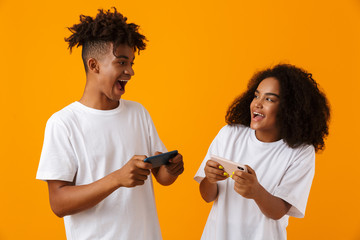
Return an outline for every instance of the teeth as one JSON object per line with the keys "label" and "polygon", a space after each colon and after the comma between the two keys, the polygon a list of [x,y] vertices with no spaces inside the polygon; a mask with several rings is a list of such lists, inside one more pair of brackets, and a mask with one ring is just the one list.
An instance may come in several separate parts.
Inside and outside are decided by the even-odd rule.
{"label": "teeth", "polygon": [[262,117],[264,117],[264,115],[260,113],[254,112],[253,113],[254,115],[258,115]]}
{"label": "teeth", "polygon": [[118,81],[124,82],[128,82],[130,80],[120,80]]}

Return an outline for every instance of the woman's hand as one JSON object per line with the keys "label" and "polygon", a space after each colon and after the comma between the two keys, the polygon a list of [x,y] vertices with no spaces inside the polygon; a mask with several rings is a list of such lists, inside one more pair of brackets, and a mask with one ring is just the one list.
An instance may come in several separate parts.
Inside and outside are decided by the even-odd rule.
{"label": "woman's hand", "polygon": [[219,181],[224,180],[229,177],[228,173],[227,173],[224,171],[222,166],[217,162],[210,160],[208,160],[204,169],[207,180],[211,183],[215,183]]}

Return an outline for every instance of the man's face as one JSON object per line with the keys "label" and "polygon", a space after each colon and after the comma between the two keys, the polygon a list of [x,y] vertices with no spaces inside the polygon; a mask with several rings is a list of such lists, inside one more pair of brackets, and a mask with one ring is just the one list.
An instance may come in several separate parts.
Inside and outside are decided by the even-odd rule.
{"label": "man's face", "polygon": [[126,45],[122,45],[118,46],[115,52],[116,56],[115,57],[112,50],[114,45],[110,44],[110,47],[108,53],[102,56],[98,61],[99,67],[99,71],[97,77],[97,83],[101,99],[105,99],[111,102],[114,101],[119,101],[121,97],[125,92],[125,86],[134,74],[132,66],[135,58],[133,48]]}

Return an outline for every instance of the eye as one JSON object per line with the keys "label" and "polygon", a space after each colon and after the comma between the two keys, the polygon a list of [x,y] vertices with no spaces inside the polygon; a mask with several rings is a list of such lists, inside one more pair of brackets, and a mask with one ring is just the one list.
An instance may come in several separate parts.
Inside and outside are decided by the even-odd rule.
{"label": "eye", "polygon": [[121,65],[125,65],[127,63],[124,61],[119,61],[118,63]]}
{"label": "eye", "polygon": [[270,98],[266,98],[266,100],[270,102],[274,102],[274,100]]}
{"label": "eye", "polygon": [[134,62],[131,62],[130,65],[133,66],[134,64]]}
{"label": "eye", "polygon": [[259,97],[256,93],[254,96],[254,99],[260,98]]}

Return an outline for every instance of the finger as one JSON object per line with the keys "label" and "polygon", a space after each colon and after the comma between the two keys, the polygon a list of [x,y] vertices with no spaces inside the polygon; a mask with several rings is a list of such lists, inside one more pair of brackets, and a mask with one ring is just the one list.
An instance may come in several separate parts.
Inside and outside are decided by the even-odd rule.
{"label": "finger", "polygon": [[148,175],[144,175],[138,174],[139,175],[135,175],[134,178],[136,181],[145,181],[148,177]]}
{"label": "finger", "polygon": [[135,174],[140,175],[146,176],[150,174],[150,170],[149,169],[145,169],[139,168],[135,171]]}
{"label": "finger", "polygon": [[250,174],[252,174],[256,175],[255,171],[250,167],[251,166],[246,165],[247,169]]}
{"label": "finger", "polygon": [[219,169],[219,166],[222,166],[217,162],[212,160],[208,160],[206,164],[206,165],[210,167]]}
{"label": "finger", "polygon": [[152,169],[152,164],[150,163],[144,162],[143,160],[137,159],[136,163],[135,161],[135,166],[141,169]]}
{"label": "finger", "polygon": [[166,169],[169,171],[176,171],[181,168],[183,167],[183,163],[181,161],[180,163],[165,165]]}
{"label": "finger", "polygon": [[170,163],[177,163],[183,161],[183,158],[181,154],[177,154],[175,157],[169,160]]}
{"label": "finger", "polygon": [[239,170],[235,170],[237,171],[233,172],[233,175],[243,179],[247,179],[249,176],[248,177],[249,173]]}
{"label": "finger", "polygon": [[206,167],[205,172],[211,173],[214,174],[221,176],[223,176],[230,175],[223,170],[219,169],[218,169],[211,167]]}
{"label": "finger", "polygon": [[170,172],[170,174],[177,176],[183,173],[184,172],[184,168],[182,166],[181,168]]}
{"label": "finger", "polygon": [[214,174],[210,174],[206,176],[207,178],[213,181],[219,181],[227,179],[227,176],[223,176]]}
{"label": "finger", "polygon": [[148,157],[145,155],[135,155],[134,154],[133,159],[139,160],[143,160],[142,161]]}
{"label": "finger", "polygon": [[[134,180],[134,184],[135,186],[144,185],[145,181],[143,180],[136,180],[135,182]],[[145,178],[145,180],[146,180],[146,179]]]}
{"label": "finger", "polygon": [[157,151],[156,150],[155,155],[159,155],[163,153],[158,151]]}
{"label": "finger", "polygon": [[239,176],[234,173],[232,176],[232,179],[237,183],[244,184],[246,180],[245,178]]}

